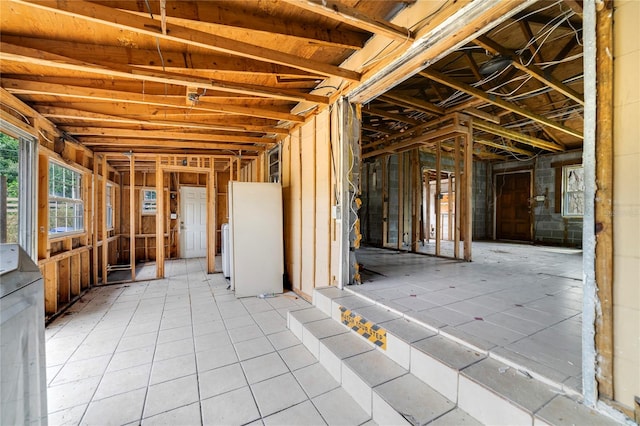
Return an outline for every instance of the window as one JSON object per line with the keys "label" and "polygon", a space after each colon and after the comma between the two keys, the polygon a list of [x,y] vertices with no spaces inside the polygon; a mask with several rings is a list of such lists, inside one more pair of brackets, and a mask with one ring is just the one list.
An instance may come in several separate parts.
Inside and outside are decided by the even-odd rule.
{"label": "window", "polygon": [[269,176],[269,182],[276,183],[280,183],[280,145],[278,145],[269,152],[268,157],[268,162],[269,166],[268,170]]}
{"label": "window", "polygon": [[141,213],[144,215],[156,215],[156,190],[147,190],[143,189],[141,192],[142,201],[141,199]]}
{"label": "window", "polygon": [[582,165],[573,165],[569,166],[563,166],[562,173],[563,178],[562,183],[562,192],[563,196],[562,201],[562,217],[570,217],[581,218],[584,213],[584,170]]}
{"label": "window", "polygon": [[49,235],[55,235],[74,232],[80,232],[84,230],[84,204],[82,198],[82,177],[79,172],[53,162],[49,162]]}
{"label": "window", "polygon": [[113,185],[108,183],[107,182],[106,189],[106,195],[105,193],[106,201],[106,218],[105,216],[107,230],[113,230],[113,207],[112,203],[113,191]]}

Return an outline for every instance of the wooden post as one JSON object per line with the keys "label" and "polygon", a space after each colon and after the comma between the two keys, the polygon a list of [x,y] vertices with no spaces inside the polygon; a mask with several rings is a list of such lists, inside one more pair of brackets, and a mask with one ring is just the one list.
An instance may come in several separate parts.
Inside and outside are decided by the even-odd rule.
{"label": "wooden post", "polygon": [[7,180],[5,175],[0,175],[0,243],[7,243]]}
{"label": "wooden post", "polygon": [[102,156],[102,181],[100,185],[100,189],[102,193],[101,204],[101,214],[99,219],[96,210],[93,216],[95,221],[99,222],[101,225],[102,251],[102,283],[105,284],[108,282],[108,271],[107,267],[109,259],[109,240],[107,236],[106,209],[106,196],[108,172],[107,163],[107,155]]}
{"label": "wooden post", "polygon": [[129,171],[130,175],[129,182],[129,193],[130,201],[129,199],[130,233],[130,241],[129,245],[130,253],[130,258],[131,280],[135,282],[135,277],[136,273],[135,269],[136,257],[136,228],[135,189],[135,161],[134,154],[130,154],[129,165]]}
{"label": "wooden post", "polygon": [[452,202],[453,194],[453,183],[452,174],[448,172],[448,192],[447,209],[448,219],[447,223],[448,227],[448,240],[450,241],[456,238],[452,238],[453,230],[453,225],[454,221],[452,220],[453,212],[453,206]]}
{"label": "wooden post", "polygon": [[454,257],[459,260],[460,256],[460,243],[461,221],[461,204],[460,189],[461,185],[460,166],[460,145],[463,141],[458,137],[454,139],[455,144],[454,161],[455,162],[454,169],[454,182],[455,188],[454,192],[455,210],[454,249]]}
{"label": "wooden post", "polygon": [[99,263],[98,260],[98,222],[95,217],[97,213],[97,197],[99,185],[99,156],[95,155],[93,159],[93,174],[92,197],[92,213],[91,215],[93,239],[92,237],[93,251],[92,261],[93,265],[92,271],[93,281],[93,285],[98,285],[98,275],[99,277],[98,268]]}
{"label": "wooden post", "polygon": [[156,160],[156,278],[164,278],[164,256],[165,258],[164,247],[165,221],[166,211],[164,201],[164,171],[160,162],[159,157]]}
{"label": "wooden post", "polygon": [[600,309],[595,322],[596,333],[595,340],[598,363],[596,376],[599,396],[613,400],[614,396],[614,373],[613,354],[614,342],[613,319],[613,239],[613,80],[613,34],[612,23],[613,1],[607,0],[596,6],[596,73],[598,78],[596,108],[596,141],[595,145],[596,165],[595,224],[596,239],[595,256],[595,278]]}
{"label": "wooden post", "polygon": [[207,237],[207,273],[211,274],[215,272],[216,242],[216,197],[214,161],[216,161],[211,157],[210,164],[210,170],[207,175]]}
{"label": "wooden post", "polygon": [[473,194],[472,187],[473,161],[473,137],[472,122],[470,119],[468,132],[465,136],[465,158],[464,165],[465,187],[464,193],[465,197],[464,204],[465,215],[464,238],[464,258],[467,262],[472,260],[472,224],[473,220],[472,203],[472,198]]}
{"label": "wooden post", "polygon": [[45,155],[38,155],[38,162],[38,220],[37,224],[38,228],[38,259],[45,259],[50,256],[48,244],[49,218],[48,198],[49,184],[49,173],[48,169],[49,165],[48,157]]}
{"label": "wooden post", "polygon": [[411,178],[413,194],[412,199],[412,223],[411,246],[411,250],[414,252],[418,252],[419,248],[420,232],[420,208],[421,204],[420,200],[422,191],[421,190],[421,180],[419,162],[420,164],[419,152],[417,148],[412,151],[413,162],[412,160]]}
{"label": "wooden post", "polygon": [[425,202],[424,215],[424,219],[425,227],[424,225],[425,238],[427,242],[430,242],[430,232],[431,220],[430,216],[431,208],[431,199],[430,180],[429,171],[424,172],[424,198]]}
{"label": "wooden post", "polygon": [[382,228],[382,246],[385,247],[388,245],[388,220],[389,216],[388,207],[388,170],[387,166],[388,164],[389,156],[384,156],[381,161],[382,165],[381,175],[382,174],[381,180],[382,184],[382,221],[383,219]]}
{"label": "wooden post", "polygon": [[436,144],[436,191],[434,203],[435,203],[436,226],[435,245],[435,255],[440,257],[441,245],[441,203],[440,199],[441,193],[441,143],[439,140]]}
{"label": "wooden post", "polygon": [[402,249],[404,240],[404,192],[405,188],[404,181],[404,153],[397,153],[398,163],[398,186],[397,190],[398,194],[398,221],[397,228],[398,230],[397,247],[398,250]]}

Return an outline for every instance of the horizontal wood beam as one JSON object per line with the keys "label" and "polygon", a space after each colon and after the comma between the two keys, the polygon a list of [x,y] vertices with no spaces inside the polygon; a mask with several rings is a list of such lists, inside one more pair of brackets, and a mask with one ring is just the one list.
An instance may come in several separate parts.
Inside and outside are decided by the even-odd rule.
{"label": "horizontal wood beam", "polygon": [[538,148],[554,152],[560,152],[564,151],[563,147],[551,142],[508,129],[491,123],[476,119],[473,119],[473,128],[479,130],[509,139],[510,140],[518,142]]}
{"label": "horizontal wood beam", "polygon": [[381,109],[372,107],[363,107],[361,112],[369,115],[373,115],[384,118],[412,125],[418,125],[423,124],[423,122],[413,119],[407,117],[400,114],[391,113]]}
{"label": "horizontal wood beam", "polygon": [[359,73],[326,63],[320,62],[279,51],[235,40],[173,24],[167,22],[167,34],[163,34],[156,20],[81,0],[62,2],[46,0],[10,0],[15,2],[76,18],[127,31],[131,31],[160,39],[181,43],[206,49],[292,67],[306,71],[330,77],[337,77],[352,81],[359,81],[361,77]]}
{"label": "horizontal wood beam", "polygon": [[381,128],[372,126],[363,124],[360,125],[361,129],[373,132],[376,132],[388,135],[391,135],[395,133],[391,131],[390,130]]}
{"label": "horizontal wood beam", "polygon": [[190,140],[199,141],[222,142],[257,143],[261,144],[272,144],[276,142],[274,138],[267,138],[230,135],[223,135],[207,133],[183,132],[175,132],[171,131],[163,132],[148,130],[135,130],[115,128],[85,127],[71,126],[59,126],[62,130],[71,135],[79,137],[86,136],[96,136],[120,138],[162,139],[168,139],[177,141],[181,140],[185,141]]}
{"label": "horizontal wood beam", "polygon": [[424,77],[463,92],[516,114],[530,119],[538,123],[552,128],[580,139],[584,138],[582,133],[577,130],[569,128],[545,117],[527,110],[493,95],[490,95],[483,91],[465,83],[456,80],[446,75],[431,69],[427,69],[419,73]]}
{"label": "horizontal wood beam", "polygon": [[71,108],[34,105],[34,109],[38,111],[43,117],[71,120],[76,120],[100,123],[127,124],[138,125],[146,125],[160,127],[201,130],[220,131],[257,132],[268,134],[289,135],[288,130],[280,128],[265,126],[243,125],[228,125],[222,124],[218,125],[201,123],[184,121],[155,121],[130,118],[114,115],[104,114]]}
{"label": "horizontal wood beam", "polygon": [[154,147],[163,147],[189,149],[223,149],[236,150],[259,151],[264,151],[266,147],[253,145],[246,145],[230,143],[217,143],[209,142],[187,141],[152,140],[130,139],[91,138],[82,138],[81,143],[86,146],[95,147],[99,147],[98,149],[103,150],[109,147],[118,147],[121,151],[129,148],[148,149]]}
{"label": "horizontal wood beam", "polygon": [[388,92],[376,99],[392,104],[413,109],[417,111],[424,112],[433,115],[445,115],[445,108],[443,108],[425,101],[419,99],[406,97],[401,95],[395,94],[392,92]]}
{"label": "horizontal wood beam", "polygon": [[[363,47],[369,35],[346,29],[336,30],[314,25],[307,25],[303,22],[297,22],[294,18],[285,20],[278,16],[242,9],[243,2],[228,2],[192,1],[181,0],[167,2],[167,20],[174,18],[218,25],[231,28],[236,28],[291,37],[313,45],[352,49],[357,50]],[[145,2],[126,0],[119,1],[95,2],[110,7],[137,12],[148,15],[149,11]],[[157,1],[150,1],[149,5],[154,15],[160,15],[160,8]]]}
{"label": "horizontal wood beam", "polygon": [[515,147],[510,146],[497,143],[483,139],[474,138],[474,143],[476,143],[491,147],[508,151],[519,154],[525,155],[530,157],[534,155],[533,152],[522,149]]}
{"label": "horizontal wood beam", "polygon": [[64,70],[86,72],[110,77],[130,79],[182,86],[186,88],[191,87],[208,90],[213,90],[262,97],[287,100],[295,102],[307,101],[325,105],[329,103],[328,97],[309,94],[292,90],[233,83],[190,76],[181,74],[115,64],[108,65],[82,62],[65,56],[25,47],[0,42],[0,59],[10,61],[32,65],[40,65]]}
{"label": "horizontal wood beam", "polygon": [[548,72],[546,72],[533,64],[526,65],[521,62],[521,58],[512,51],[505,48],[496,42],[485,36],[480,36],[473,42],[477,45],[495,55],[501,55],[512,59],[512,65],[519,70],[528,74],[546,86],[550,87],[573,100],[579,104],[584,106],[584,97],[576,91],[555,78]]}
{"label": "horizontal wood beam", "polygon": [[75,86],[62,85],[13,79],[3,79],[2,84],[7,91],[14,94],[39,94],[81,99],[114,102],[130,103],[163,107],[172,107],[184,109],[218,112],[258,117],[302,123],[305,118],[295,115],[266,109],[223,104],[217,104],[206,102],[198,102],[193,105],[189,105],[184,101],[157,95],[149,95],[127,92],[123,92]]}
{"label": "horizontal wood beam", "polygon": [[[151,69],[163,69],[162,63],[156,49],[147,49],[118,46],[100,45],[101,56],[95,57],[96,45],[62,40],[55,40],[7,35],[3,34],[2,40],[7,43],[69,57],[79,61],[101,64],[103,59],[109,59],[106,63],[144,67]],[[214,71],[224,73],[262,75],[273,75],[317,78],[322,76],[317,73],[311,73],[290,67],[242,57],[221,54],[188,52],[163,49],[162,54],[165,69],[169,71],[184,71],[209,72]]]}
{"label": "horizontal wood beam", "polygon": [[414,40],[414,36],[410,30],[380,19],[370,17],[361,13],[355,9],[339,3],[322,0],[280,0],[318,15],[326,17],[351,26],[365,30],[374,34],[381,35],[400,42],[410,42]]}

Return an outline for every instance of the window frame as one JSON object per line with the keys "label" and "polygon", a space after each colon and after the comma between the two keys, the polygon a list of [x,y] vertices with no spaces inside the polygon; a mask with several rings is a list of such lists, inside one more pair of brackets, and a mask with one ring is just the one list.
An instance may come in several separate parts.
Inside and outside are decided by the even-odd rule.
{"label": "window frame", "polygon": [[[66,236],[80,234],[86,232],[85,209],[85,201],[83,197],[84,193],[83,188],[84,173],[81,171],[67,164],[64,164],[49,157],[47,198],[48,204],[49,223],[47,232],[50,239],[55,239]],[[51,201],[63,203],[73,206],[75,213],[79,211],[81,213],[71,216],[74,222],[73,229],[59,232],[52,232],[52,229],[59,228],[58,223],[53,224],[51,220]],[[74,182],[71,197],[66,197],[65,194],[61,195],[52,194],[52,185],[51,166],[53,166],[68,170],[77,176],[77,183]],[[81,222],[81,226],[77,228],[76,223],[79,217]],[[73,198],[74,192],[77,192],[77,198]],[[65,222],[70,218],[66,215]]]}
{"label": "window frame", "polygon": [[268,182],[275,183],[281,183],[281,169],[282,165],[281,156],[281,146],[282,145],[278,144],[268,152],[267,159],[267,176]]}
{"label": "window frame", "polygon": [[[142,216],[157,215],[157,192],[155,189],[145,188],[140,189],[140,213]],[[145,207],[145,202],[147,201],[145,195],[148,193],[154,193],[153,204],[153,209]],[[151,203],[150,199],[148,202]]]}
{"label": "window frame", "polygon": [[[583,219],[584,215],[584,168],[582,164],[575,164],[571,165],[566,165],[562,167],[562,200],[561,213],[563,218]],[[570,184],[569,181],[572,175],[572,172],[578,172],[582,177],[576,184],[583,188],[580,190],[573,190],[569,191],[568,188]],[[582,194],[582,203],[581,212],[571,208],[572,204],[570,198],[570,194]],[[573,176],[577,176],[574,173]]]}
{"label": "window frame", "polygon": [[113,205],[114,185],[108,182],[107,182],[106,186],[105,201],[105,217],[106,227],[107,231],[112,231],[114,228],[114,216]]}

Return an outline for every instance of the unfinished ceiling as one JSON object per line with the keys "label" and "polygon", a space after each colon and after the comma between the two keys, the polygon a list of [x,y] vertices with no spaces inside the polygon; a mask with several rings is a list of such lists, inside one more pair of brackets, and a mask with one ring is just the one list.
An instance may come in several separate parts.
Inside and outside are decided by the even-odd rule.
{"label": "unfinished ceiling", "polygon": [[[13,0],[0,2],[0,63],[3,87],[57,125],[69,137],[97,152],[256,154],[273,146],[298,123],[362,80],[363,76],[409,47],[420,31],[438,23],[468,2],[419,2],[421,17],[410,29],[389,23],[404,8],[417,6],[414,2],[345,0],[330,2],[307,0],[231,1],[75,1]],[[476,157],[485,159],[526,158],[543,151],[555,152],[580,147],[583,110],[582,86],[581,1],[544,2],[536,3],[423,70],[416,69],[394,88],[363,106],[363,157],[368,157],[415,148],[431,149],[435,143],[432,132],[455,120],[473,125]],[[375,40],[383,40],[378,53],[354,66],[348,60]]]}

